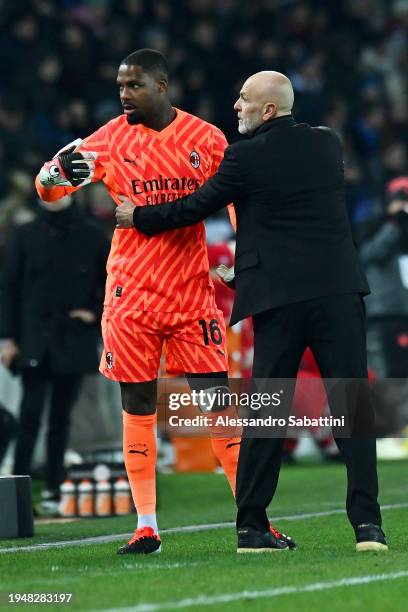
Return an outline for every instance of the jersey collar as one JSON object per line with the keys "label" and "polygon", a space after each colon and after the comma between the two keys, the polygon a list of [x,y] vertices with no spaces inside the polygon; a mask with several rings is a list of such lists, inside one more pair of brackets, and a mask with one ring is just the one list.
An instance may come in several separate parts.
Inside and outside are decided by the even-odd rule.
{"label": "jersey collar", "polygon": [[158,131],[141,124],[138,125],[139,129],[144,133],[148,133],[155,136],[156,138],[161,139],[168,137],[169,134],[174,131],[174,130],[181,121],[185,113],[179,109],[175,107],[173,107],[176,112],[176,117],[166,126],[162,130]]}

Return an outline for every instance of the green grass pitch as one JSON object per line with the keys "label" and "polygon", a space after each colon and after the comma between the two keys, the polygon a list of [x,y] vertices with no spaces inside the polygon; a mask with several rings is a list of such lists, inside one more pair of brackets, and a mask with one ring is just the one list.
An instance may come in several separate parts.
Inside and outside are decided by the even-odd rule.
{"label": "green grass pitch", "polygon": [[[270,517],[285,517],[275,522],[277,527],[293,536],[298,544],[298,551],[257,555],[237,555],[234,527],[209,528],[199,531],[162,533],[163,552],[157,555],[143,556],[118,556],[115,551],[122,541],[4,553],[0,553],[0,590],[3,609],[40,608],[78,610],[133,610],[137,612],[153,612],[157,610],[257,610],[345,612],[355,610],[402,611],[408,609],[408,462],[385,462],[379,465],[381,504],[393,506],[383,511],[384,528],[387,534],[390,550],[386,553],[355,553],[352,530],[343,512],[330,512],[344,508],[345,490],[345,467],[335,465],[306,465],[283,468],[277,495],[270,510]],[[159,520],[161,529],[234,521],[234,503],[223,476],[210,474],[159,475]],[[70,523],[37,525],[34,539],[0,540],[0,549],[132,532],[135,516],[122,518],[86,519]],[[73,593],[73,601],[68,605],[7,604],[7,593]],[[331,513],[318,516],[314,513]]]}

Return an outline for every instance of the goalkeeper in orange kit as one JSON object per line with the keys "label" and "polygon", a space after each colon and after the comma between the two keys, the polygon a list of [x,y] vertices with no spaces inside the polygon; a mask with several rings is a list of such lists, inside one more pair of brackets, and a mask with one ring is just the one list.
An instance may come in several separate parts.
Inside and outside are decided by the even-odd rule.
{"label": "goalkeeper in orange kit", "polygon": [[[119,549],[119,553],[152,553],[162,549],[156,517],[156,491],[155,470],[157,454],[155,434],[158,369],[164,343],[172,368],[185,373],[192,388],[208,379],[207,389],[228,386],[224,319],[215,302],[213,285],[209,276],[204,224],[197,225],[150,239],[135,229],[115,229],[107,267],[108,274],[102,324],[104,350],[100,370],[105,376],[120,383],[123,413],[123,445],[125,466],[138,516],[137,528],[131,540]],[[227,143],[221,131],[213,125],[172,106],[167,94],[168,68],[165,58],[156,50],[142,49],[126,57],[119,66],[117,82],[124,113],[103,126],[82,141],[72,143],[44,165],[36,179],[37,190],[43,200],[54,201],[90,182],[102,181],[117,205],[125,198],[130,199],[135,206],[168,202],[193,192],[217,170]],[[234,493],[240,439],[213,437],[212,445]]]}

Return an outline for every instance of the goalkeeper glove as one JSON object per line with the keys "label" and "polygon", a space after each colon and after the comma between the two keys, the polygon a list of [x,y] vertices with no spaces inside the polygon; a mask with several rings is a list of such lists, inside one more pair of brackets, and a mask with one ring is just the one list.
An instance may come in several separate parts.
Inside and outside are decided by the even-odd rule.
{"label": "goalkeeper glove", "polygon": [[52,160],[44,164],[40,171],[39,176],[40,183],[44,186],[65,186],[74,187],[90,183],[94,174],[95,168],[94,162],[97,157],[97,153],[93,152],[88,152],[82,153],[77,150],[82,143],[82,139],[77,139],[58,151]]}
{"label": "goalkeeper glove", "polygon": [[235,278],[234,267],[228,267],[221,263],[216,269],[217,275],[224,284],[231,289],[235,289]]}

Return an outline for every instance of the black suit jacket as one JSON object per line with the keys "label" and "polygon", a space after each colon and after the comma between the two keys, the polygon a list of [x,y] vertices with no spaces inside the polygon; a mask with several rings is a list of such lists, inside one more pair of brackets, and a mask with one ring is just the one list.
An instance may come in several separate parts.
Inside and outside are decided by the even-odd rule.
{"label": "black suit jacket", "polygon": [[194,193],[173,203],[134,208],[134,226],[149,236],[172,229],[194,224],[233,201],[236,210],[237,224],[235,268],[236,297],[231,318],[231,325],[250,315],[291,303],[329,295],[351,293],[369,293],[369,288],[357,257],[345,204],[342,150],[337,136],[329,129],[295,122],[291,115],[267,121],[257,129],[250,139],[233,144],[226,149],[223,160],[216,174]]}
{"label": "black suit jacket", "polygon": [[[100,336],[100,318],[102,314],[104,289],[106,278],[106,261],[109,251],[109,242],[100,228],[83,217],[74,205],[60,212],[51,212],[40,209],[36,219],[26,224],[14,228],[3,266],[0,287],[0,337],[14,339],[20,348],[20,354],[16,364],[17,368],[34,367],[41,363],[45,355],[49,353],[51,370],[59,374],[81,374],[97,372],[99,361],[97,347]],[[94,324],[87,324],[78,319],[69,317],[69,312],[75,309],[84,309],[92,311],[98,319]]]}

